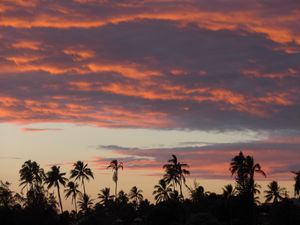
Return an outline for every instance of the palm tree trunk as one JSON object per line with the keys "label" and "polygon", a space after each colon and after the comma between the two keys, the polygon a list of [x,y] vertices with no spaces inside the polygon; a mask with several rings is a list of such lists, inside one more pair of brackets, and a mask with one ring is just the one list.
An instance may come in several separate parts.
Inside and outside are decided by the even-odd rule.
{"label": "palm tree trunk", "polygon": [[61,211],[62,214],[63,212],[63,208],[61,198],[59,186],[58,184],[57,189],[59,200]]}
{"label": "palm tree trunk", "polygon": [[75,211],[77,215],[77,206],[76,195],[74,198],[75,207]]}
{"label": "palm tree trunk", "polygon": [[183,201],[182,185],[182,180],[180,180],[180,196]]}
{"label": "palm tree trunk", "polygon": [[86,195],[85,184],[84,183],[84,179],[82,177],[82,183],[84,194],[85,195]]}
{"label": "palm tree trunk", "polygon": [[115,202],[117,199],[117,180],[115,183]]}

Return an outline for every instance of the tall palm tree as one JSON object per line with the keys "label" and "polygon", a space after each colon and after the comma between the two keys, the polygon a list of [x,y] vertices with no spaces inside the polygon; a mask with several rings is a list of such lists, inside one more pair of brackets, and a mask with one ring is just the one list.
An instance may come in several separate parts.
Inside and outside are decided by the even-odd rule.
{"label": "tall palm tree", "polygon": [[112,178],[115,183],[115,200],[117,197],[117,192],[118,176],[118,171],[119,169],[123,169],[123,164],[122,162],[118,162],[118,160],[113,160],[109,163],[111,164],[107,167],[107,169],[111,168],[113,171],[113,176]]}
{"label": "tall palm tree", "polygon": [[286,190],[285,188],[281,188],[276,181],[273,181],[267,186],[268,188],[269,189],[264,191],[266,195],[265,194],[266,202],[271,202],[273,198],[273,203],[276,203],[284,199],[284,196],[286,192]]}
{"label": "tall palm tree", "polygon": [[136,210],[137,208],[137,207],[139,204],[143,199],[142,190],[137,188],[136,186],[133,186],[130,191],[128,197],[129,195],[129,199],[133,200],[133,203],[135,207]]}
{"label": "tall palm tree", "polygon": [[300,196],[300,171],[294,172],[296,171],[292,171],[292,173],[294,173],[296,175],[294,179],[295,179],[294,190],[295,197],[296,196]]}
{"label": "tall palm tree", "polygon": [[170,185],[167,184],[164,179],[161,179],[159,182],[159,184],[154,186],[154,189],[153,194],[156,201],[156,203],[157,203],[170,200],[172,192],[173,192],[170,186]]}
{"label": "tall palm tree", "polygon": [[190,167],[188,165],[188,164],[178,162],[178,160],[176,156],[174,155],[171,156],[173,157],[169,160],[168,161],[169,163],[164,165],[163,168],[164,168],[166,173],[165,172],[164,178],[167,183],[171,183],[172,182],[174,190],[175,192],[175,187],[178,183],[180,190],[180,197],[183,198],[182,187],[184,183],[185,185],[186,180],[185,175],[189,175],[190,173],[186,168]]}
{"label": "tall palm tree", "polygon": [[60,172],[60,168],[61,167],[53,165],[55,166],[52,166],[50,171],[47,172],[46,181],[46,182],[48,185],[48,189],[49,189],[54,186],[57,188],[57,189],[59,200],[61,211],[62,212],[63,212],[63,208],[61,199],[60,190],[60,184],[64,186],[65,186],[67,179],[68,178],[65,178],[66,173],[62,173]]}
{"label": "tall palm tree", "polygon": [[40,189],[42,183],[45,178],[45,175],[44,170],[34,161],[29,160],[25,161],[21,168],[19,172],[20,176],[20,186],[22,186],[22,190],[26,187],[30,186],[29,187],[29,190],[34,191],[34,192]]}
{"label": "tall palm tree", "polygon": [[101,189],[99,194],[98,195],[99,200],[100,198],[100,203],[104,205],[105,206],[107,206],[111,200],[112,200],[114,196],[112,195],[110,195],[110,188],[106,188],[108,187]]}
{"label": "tall palm tree", "polygon": [[75,210],[77,214],[77,195],[82,193],[78,190],[78,184],[71,181],[69,181],[67,185],[67,187],[64,191],[65,193],[65,197],[66,199],[70,197],[71,195],[72,197],[72,204],[73,202],[75,206]]}
{"label": "tall palm tree", "polygon": [[84,180],[86,179],[88,182],[90,179],[90,178],[94,179],[93,173],[91,169],[89,167],[88,169],[88,164],[84,164],[82,161],[78,161],[72,165],[75,167],[71,170],[71,174],[70,178],[75,178],[75,182],[77,180],[81,180],[83,188],[84,194],[86,194],[86,192]]}
{"label": "tall palm tree", "polygon": [[83,194],[82,194],[78,202],[79,205],[82,212],[83,211],[85,213],[89,211],[91,208],[93,204],[93,199],[91,199],[89,195]]}

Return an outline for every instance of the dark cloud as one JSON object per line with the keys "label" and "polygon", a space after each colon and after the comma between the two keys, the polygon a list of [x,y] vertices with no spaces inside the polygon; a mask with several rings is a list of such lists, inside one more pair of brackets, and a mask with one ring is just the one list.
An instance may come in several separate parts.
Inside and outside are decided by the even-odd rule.
{"label": "dark cloud", "polygon": [[[99,125],[122,127],[181,128],[210,130],[217,129],[299,129],[300,125],[297,118],[299,113],[299,68],[300,53],[291,54],[276,50],[281,44],[269,40],[264,35],[241,30],[237,31],[220,30],[216,31],[200,28],[192,24],[179,28],[175,22],[156,20],[140,20],[125,23],[111,24],[98,28],[82,29],[76,28],[64,30],[49,28],[34,28],[30,29],[2,28],[4,39],[2,53],[12,71],[2,72],[1,78],[1,95],[22,100],[18,103],[8,105],[11,111],[28,112],[28,116],[23,117],[24,120],[41,120],[95,123]],[[140,124],[131,123],[132,117],[122,118],[120,123],[113,111],[109,117],[102,115],[98,119],[90,115],[96,112],[100,112],[105,108],[116,109],[130,113],[137,117],[136,113],[143,112],[168,121],[165,125],[159,126],[155,117],[153,124],[147,123],[146,118],[140,118]],[[47,103],[54,103],[48,113],[37,113],[26,104],[27,99],[37,101],[36,107],[50,107]],[[77,110],[63,115],[63,110],[68,104],[78,105]],[[20,119],[10,115],[2,117],[2,121]],[[12,48],[15,42],[22,46],[22,40],[26,40],[24,47]],[[33,43],[38,43],[35,51]]]}

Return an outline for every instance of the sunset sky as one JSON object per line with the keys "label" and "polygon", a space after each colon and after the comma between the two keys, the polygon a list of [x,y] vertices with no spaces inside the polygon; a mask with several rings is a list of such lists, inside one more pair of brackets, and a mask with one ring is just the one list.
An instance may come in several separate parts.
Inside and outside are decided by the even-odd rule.
{"label": "sunset sky", "polygon": [[69,172],[74,161],[81,160],[89,164],[97,177],[87,185],[87,190],[95,199],[101,187],[113,187],[110,171],[105,169],[111,159],[117,159],[124,162],[124,170],[120,174],[120,188],[128,191],[134,184],[144,190],[144,195],[152,201],[151,191],[163,173],[162,165],[175,153],[181,162],[189,163],[191,174],[187,184],[192,185],[194,178],[208,190],[220,193],[223,185],[233,181],[228,168],[231,158],[241,150],[253,156],[267,174],[267,179],[257,177],[263,185],[274,179],[288,188],[292,197],[293,170],[300,170],[300,4],[297,0],[185,0],[28,0],[0,0],[0,180],[10,181],[14,190],[19,190],[19,170],[23,162],[29,159],[37,161],[46,171],[53,165],[60,165],[62,171]]}

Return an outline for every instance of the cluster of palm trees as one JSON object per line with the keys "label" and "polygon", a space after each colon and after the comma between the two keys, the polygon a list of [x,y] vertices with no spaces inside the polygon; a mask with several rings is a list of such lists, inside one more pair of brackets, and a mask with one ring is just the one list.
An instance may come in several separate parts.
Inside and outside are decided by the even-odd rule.
{"label": "cluster of palm trees", "polygon": [[[66,198],[72,197],[72,201],[74,201],[75,207],[77,213],[77,197],[80,193],[82,196],[82,200],[85,200],[89,198],[86,194],[85,184],[84,181],[93,178],[93,174],[90,168],[88,168],[88,164],[84,164],[81,160],[74,163],[74,167],[71,171],[70,179],[66,178],[66,173],[60,171],[60,167],[55,165],[51,167],[50,171],[46,173],[44,171],[35,161],[27,160],[22,166],[21,170],[19,171],[20,175],[20,186],[22,186],[22,190],[27,187],[27,191],[33,193],[34,196],[39,193],[43,190],[43,184],[45,183],[48,189],[55,187],[57,191],[61,212],[63,212],[63,208],[61,196],[61,187],[67,187],[64,189]],[[83,189],[83,196],[78,189],[79,184],[75,182],[80,179]],[[70,180],[74,178],[74,181]]]}
{"label": "cluster of palm trees", "polygon": [[[64,188],[65,199],[71,198],[75,208],[75,213],[79,205],[82,211],[88,211],[94,202],[86,192],[85,183],[94,177],[93,173],[86,163],[79,161],[73,164],[73,168],[70,172],[69,178],[66,177],[66,173],[60,171],[60,167],[55,165],[46,173],[35,161],[28,160],[22,166],[20,170],[20,186],[22,186],[22,191],[27,187],[27,193],[34,197],[39,195],[46,184],[48,190],[51,188],[56,188],[60,209],[63,213],[63,207],[61,195],[61,188]],[[165,172],[162,178],[154,188],[153,194],[156,204],[174,199],[184,201],[183,188],[186,187],[190,193],[191,201],[198,202],[205,196],[211,194],[204,191],[204,188],[195,182],[193,187],[186,186],[186,175],[190,175],[189,164],[179,162],[176,156],[173,155],[163,167]],[[254,161],[253,157],[246,156],[241,152],[233,158],[230,164],[230,173],[234,176],[236,183],[236,188],[231,185],[226,185],[223,189],[223,195],[227,200],[237,195],[243,196],[252,204],[258,201],[256,194],[260,193],[259,189],[260,187],[255,181],[255,174],[260,174],[266,177],[266,175],[259,164]],[[123,163],[116,160],[112,160],[106,169],[112,169],[113,173],[112,178],[115,184],[114,195],[111,195],[110,188],[103,188],[98,195],[100,202],[103,206],[107,206],[113,202],[126,203],[130,200],[136,210],[140,203],[144,200],[142,192],[143,191],[134,186],[127,195],[124,191],[118,191],[118,182],[119,170],[123,168]],[[276,181],[272,181],[268,186],[268,190],[265,191],[266,202],[278,202],[287,197],[287,192],[285,188],[281,188]],[[295,195],[299,197],[300,191],[300,171],[295,173]],[[81,185],[83,191],[79,190]]]}

